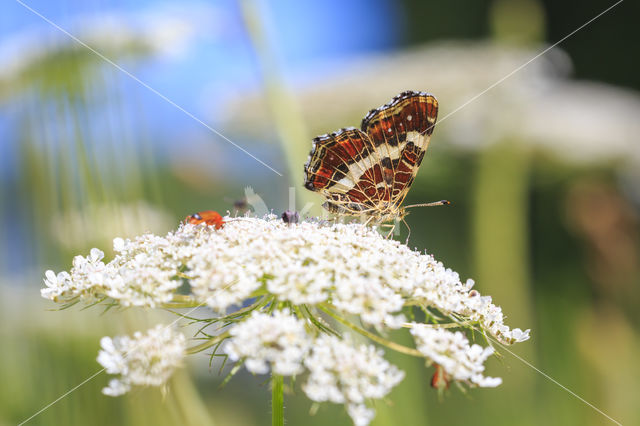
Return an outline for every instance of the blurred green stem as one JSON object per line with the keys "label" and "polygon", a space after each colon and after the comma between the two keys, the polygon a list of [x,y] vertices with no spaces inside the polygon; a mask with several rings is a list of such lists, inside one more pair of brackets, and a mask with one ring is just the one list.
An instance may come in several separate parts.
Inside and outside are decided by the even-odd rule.
{"label": "blurred green stem", "polygon": [[283,376],[272,374],[272,426],[284,426],[284,398],[283,396],[284,392],[283,380]]}
{"label": "blurred green stem", "polygon": [[[294,98],[287,89],[276,60],[277,56],[264,25],[263,17],[269,15],[260,9],[267,6],[254,0],[240,0],[241,6],[246,27],[252,43],[263,78],[266,101],[282,146],[282,150],[286,159],[290,184],[294,187],[302,187],[302,178],[303,166],[311,146],[308,132],[304,124],[304,118]],[[300,207],[313,200],[310,191],[300,191],[296,194]]]}
{"label": "blurred green stem", "polygon": [[[481,292],[492,295],[494,303],[507,307],[505,314],[511,327],[529,328],[533,326],[532,299],[529,283],[529,235],[528,226],[530,162],[529,154],[523,144],[516,141],[509,143],[497,143],[479,152],[476,170],[472,217],[473,225],[473,258],[475,262],[475,274]],[[508,413],[503,424],[509,424],[532,425],[527,419],[535,419],[534,373],[522,365],[513,365],[509,379],[512,383],[518,383],[518,388],[523,390],[516,395],[508,394],[503,396],[503,404],[507,406],[520,406],[519,412]],[[517,352],[531,363],[536,364],[530,344],[518,348]]]}
{"label": "blurred green stem", "polygon": [[522,149],[522,144],[510,143],[501,143],[486,149],[479,153],[476,173],[473,206],[473,246],[477,281],[483,291],[491,295],[497,304],[508,306],[509,323],[516,327],[527,328],[532,325],[531,304],[532,299],[528,279],[529,272],[528,203],[528,195],[530,168],[528,153]]}

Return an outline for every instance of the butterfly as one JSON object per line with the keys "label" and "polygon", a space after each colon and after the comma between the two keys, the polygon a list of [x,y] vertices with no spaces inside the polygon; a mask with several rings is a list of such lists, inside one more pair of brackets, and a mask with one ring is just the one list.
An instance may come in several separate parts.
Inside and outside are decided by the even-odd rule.
{"label": "butterfly", "polygon": [[378,223],[404,218],[408,207],[449,204],[447,200],[405,207],[401,206],[414,180],[429,144],[437,118],[438,102],[434,96],[426,92],[406,91],[397,95],[388,103],[369,112],[362,121],[360,129],[350,127],[314,138],[309,158],[304,167],[305,179],[304,184],[305,188],[323,195],[327,200],[322,206],[332,213],[349,216],[365,216]]}

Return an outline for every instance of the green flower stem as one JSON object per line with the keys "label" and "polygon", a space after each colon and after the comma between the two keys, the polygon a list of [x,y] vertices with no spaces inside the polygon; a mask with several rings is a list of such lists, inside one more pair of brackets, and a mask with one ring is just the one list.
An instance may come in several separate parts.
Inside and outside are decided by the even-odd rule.
{"label": "green flower stem", "polygon": [[334,330],[327,324],[323,321],[321,317],[316,317],[306,305],[302,305],[304,312],[298,307],[296,307],[296,311],[301,318],[307,317],[317,328],[323,332],[334,335],[339,337],[340,336],[338,332]]}
{"label": "green flower stem", "polygon": [[400,353],[417,357],[424,358],[423,354],[417,350],[396,343],[381,337],[362,328],[346,320],[335,313],[325,305],[320,305],[319,308],[320,309],[340,323],[350,328],[360,334],[390,349]]}
{"label": "green flower stem", "polygon": [[191,301],[193,302],[185,302],[181,303],[171,302],[163,304],[162,305],[163,308],[168,309],[192,308],[197,308],[195,307],[204,306],[202,302]]}
{"label": "green flower stem", "polygon": [[229,337],[229,332],[226,332],[219,335],[200,344],[187,349],[186,352],[189,355],[197,353],[207,349],[217,344],[225,339]]}
{"label": "green flower stem", "polygon": [[[459,322],[440,324],[419,324],[422,326],[433,328],[454,328],[473,327],[478,322],[462,321],[464,322]],[[414,325],[410,323],[405,323],[401,326],[404,328],[414,328]]]}
{"label": "green flower stem", "polygon": [[284,392],[283,377],[279,375],[272,374],[272,426],[284,426]]}
{"label": "green flower stem", "polygon": [[182,272],[179,271],[175,273],[177,277],[190,280],[194,278],[188,275]]}
{"label": "green flower stem", "polygon": [[172,301],[169,303],[174,303],[174,302],[178,303],[195,302],[195,300],[189,295],[177,294],[173,294]]}
{"label": "green flower stem", "polygon": [[[163,308],[167,309],[194,308],[204,306],[204,302],[199,302],[193,299],[189,296],[181,295],[174,295],[173,301],[162,305]],[[254,310],[262,307],[268,304],[273,298],[267,297],[260,299],[254,303],[244,308],[238,310],[224,317],[221,317],[215,321],[208,321],[211,322],[217,322],[221,320],[233,320],[246,314]]]}
{"label": "green flower stem", "polygon": [[230,320],[240,317],[252,311],[260,308],[266,305],[273,300],[273,297],[265,297],[260,299],[252,304],[236,311],[223,318]]}

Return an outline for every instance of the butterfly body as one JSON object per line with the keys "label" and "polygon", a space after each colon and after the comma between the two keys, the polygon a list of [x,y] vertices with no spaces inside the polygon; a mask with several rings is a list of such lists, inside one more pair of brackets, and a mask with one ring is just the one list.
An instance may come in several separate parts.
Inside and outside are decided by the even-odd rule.
{"label": "butterfly body", "polygon": [[364,118],[360,129],[352,127],[342,129],[336,132],[319,136],[314,139],[308,162],[305,165],[305,188],[320,193],[327,199],[323,205],[327,210],[338,215],[365,216],[376,222],[384,222],[404,217],[407,213],[401,205],[416,175],[425,153],[437,118],[438,103],[434,96],[424,92],[407,91],[399,94],[388,103],[379,108],[371,110]]}

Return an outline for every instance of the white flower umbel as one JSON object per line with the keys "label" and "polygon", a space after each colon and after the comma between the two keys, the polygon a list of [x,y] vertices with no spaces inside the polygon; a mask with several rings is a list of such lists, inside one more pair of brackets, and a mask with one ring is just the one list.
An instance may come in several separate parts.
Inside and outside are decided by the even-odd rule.
{"label": "white flower umbel", "polygon": [[219,230],[199,225],[183,225],[174,233],[161,237],[148,234],[130,241],[117,238],[114,242],[115,259],[107,264],[101,263],[102,252],[94,250],[89,258],[77,257],[69,276],[47,272],[42,296],[58,302],[68,302],[77,298],[92,303],[100,296],[111,298],[125,306],[154,306],[169,302],[173,293],[182,283],[177,277],[182,271],[189,280],[194,299],[221,312],[248,299],[260,288],[264,288],[278,300],[299,304],[317,304],[327,301],[340,311],[359,316],[367,324],[382,328],[395,323],[404,306],[418,303],[436,308],[446,314],[458,314],[479,322],[493,335],[504,343],[526,340],[527,332],[511,330],[504,324],[501,309],[472,290],[473,281],[461,282],[458,274],[446,268],[431,256],[414,251],[396,241],[384,238],[372,228],[357,223],[324,225],[314,222],[287,224],[272,216],[267,219],[241,218],[228,222]]}
{"label": "white flower umbel", "polygon": [[485,360],[495,351],[492,347],[483,347],[477,344],[470,345],[466,336],[460,331],[452,332],[445,329],[429,327],[423,324],[412,323],[411,333],[414,337],[417,349],[433,362],[441,366],[448,375],[455,380],[482,387],[496,387],[503,381],[499,378],[486,377],[482,375]]}
{"label": "white flower umbel", "polygon": [[[428,255],[381,236],[374,228],[358,223],[343,224],[314,221],[287,223],[272,215],[262,219],[246,217],[226,218],[223,227],[184,224],[165,236],[145,235],[130,240],[114,239],[114,259],[105,264],[101,250],[93,249],[88,257],[77,256],[70,271],[57,274],[47,270],[41,296],[66,305],[76,302],[88,304],[102,301],[110,305],[173,308],[193,308],[204,306],[212,309],[211,318],[202,319],[202,340],[187,351],[192,354],[212,347],[214,353],[220,348],[234,361],[242,364],[253,374],[271,373],[276,376],[301,376],[305,392],[311,400],[343,403],[356,425],[368,425],[375,413],[366,401],[384,397],[402,379],[403,373],[382,358],[382,352],[373,345],[356,346],[348,338],[344,340],[330,318],[380,345],[405,354],[423,358],[429,364],[437,364],[447,378],[472,386],[497,386],[501,380],[483,376],[484,363],[494,350],[470,343],[460,329],[475,330],[482,336],[492,336],[503,344],[512,344],[529,339],[529,330],[511,329],[505,324],[501,308],[474,289],[472,280],[462,281],[458,274]],[[123,354],[133,340],[104,340],[100,362],[122,378],[113,381],[105,392],[119,394],[127,391],[132,384],[154,384],[153,378],[167,378],[162,375],[145,375],[142,361],[132,367]],[[403,326],[411,329],[418,349],[404,346],[389,340],[387,330]],[[423,317],[426,324],[405,323],[405,317]],[[177,361],[159,364],[175,366]]]}
{"label": "white flower umbel", "polygon": [[255,312],[245,320],[231,328],[230,333],[231,337],[225,347],[225,351],[232,361],[244,360],[246,368],[253,373],[262,374],[269,372],[269,363],[275,374],[286,376],[294,375],[303,372],[302,361],[309,349],[312,342],[306,331],[304,322],[291,315],[288,310],[275,312],[271,315],[265,313]]}
{"label": "white flower umbel", "polygon": [[88,257],[76,256],[73,261],[73,266],[69,273],[64,272],[56,275],[52,270],[45,273],[45,288],[41,290],[42,296],[57,302],[68,303],[80,300],[91,303],[101,299],[111,298],[123,306],[139,306],[152,307],[171,301],[175,290],[181,285],[181,281],[174,278],[181,264],[176,258],[175,246],[171,246],[167,239],[150,234],[146,234],[131,241],[118,238],[114,239],[114,249],[116,256],[112,261],[106,264],[102,261],[104,254],[101,250],[93,248]]}
{"label": "white flower umbel", "polygon": [[362,345],[356,346],[347,338],[343,340],[336,337],[326,335],[315,340],[310,356],[305,359],[304,364],[310,372],[309,377],[303,388],[307,396],[312,400],[320,402],[327,401],[344,404],[355,425],[368,425],[374,415],[374,411],[365,405],[366,399],[380,399],[387,395],[404,377],[404,373],[382,357],[383,352],[372,345]]}
{"label": "white flower umbel", "polygon": [[50,270],[46,271],[45,276],[45,288],[41,289],[41,295],[45,298],[52,300],[59,303],[65,303],[73,301],[79,298],[88,303],[91,303],[104,297],[105,293],[109,291],[114,285],[117,286],[113,281],[116,275],[114,271],[106,266],[102,261],[104,254],[101,250],[94,248],[86,258],[82,256],[76,256],[73,260],[73,266],[70,272],[61,272],[57,274]]}
{"label": "white flower umbel", "polygon": [[173,331],[170,327],[159,325],[145,333],[137,332],[132,337],[126,336],[119,336],[114,338],[106,337],[101,338],[101,348],[97,360],[105,369],[107,373],[121,376],[111,380],[108,386],[101,391],[105,394],[111,396],[121,395],[129,391],[132,386],[162,386],[171,375],[176,367],[180,366],[185,355],[186,341],[184,335]]}

